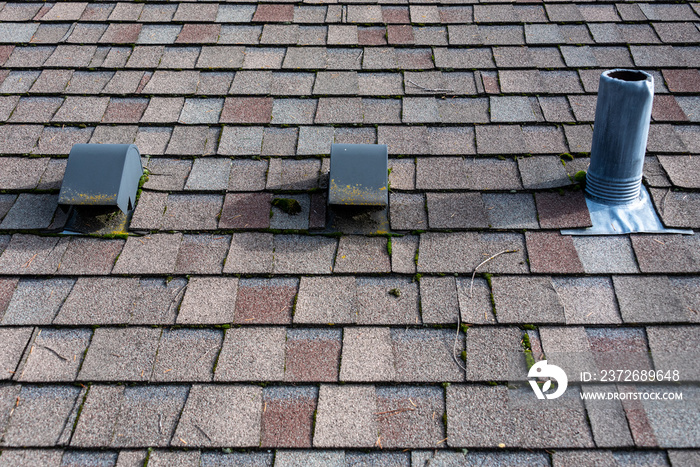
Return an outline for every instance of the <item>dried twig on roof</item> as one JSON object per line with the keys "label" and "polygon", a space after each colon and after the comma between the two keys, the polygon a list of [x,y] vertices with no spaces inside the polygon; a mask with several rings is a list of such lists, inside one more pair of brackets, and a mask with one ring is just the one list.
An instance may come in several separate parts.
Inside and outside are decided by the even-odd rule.
{"label": "dried twig on roof", "polygon": [[426,92],[439,93],[451,93],[455,91],[453,89],[435,88],[428,88],[420,85],[416,83],[409,79],[406,79],[406,82],[412,86],[420,89]]}
{"label": "dried twig on roof", "polygon": [[[485,264],[501,255],[509,253],[513,253],[519,251],[516,249],[512,250],[504,250],[491,256],[477,265],[474,269],[471,277],[470,290],[469,294],[471,299],[473,296],[473,286],[476,273],[479,268]],[[454,361],[462,370],[466,372],[466,367],[460,363],[456,353],[457,344],[459,339],[459,334],[461,326],[461,311],[458,310],[458,321],[456,334],[455,339],[453,346],[453,350],[452,355]]]}

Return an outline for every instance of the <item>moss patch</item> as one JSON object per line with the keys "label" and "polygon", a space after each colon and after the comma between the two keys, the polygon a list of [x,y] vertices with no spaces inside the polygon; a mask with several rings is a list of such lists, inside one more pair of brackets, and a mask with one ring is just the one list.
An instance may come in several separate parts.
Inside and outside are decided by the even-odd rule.
{"label": "moss patch", "polygon": [[523,333],[522,345],[528,370],[536,363],[532,354],[531,343],[527,331]]}
{"label": "moss patch", "polygon": [[297,200],[289,198],[273,198],[271,205],[279,209],[283,212],[290,215],[294,215],[298,214],[303,210],[300,204]]}

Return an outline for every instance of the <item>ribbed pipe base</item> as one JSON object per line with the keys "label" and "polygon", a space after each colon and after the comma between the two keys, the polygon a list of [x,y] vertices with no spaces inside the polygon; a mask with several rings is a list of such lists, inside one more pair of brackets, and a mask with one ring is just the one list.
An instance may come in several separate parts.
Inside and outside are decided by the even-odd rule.
{"label": "ribbed pipe base", "polygon": [[611,180],[600,177],[589,171],[586,176],[586,193],[594,198],[602,201],[607,204],[622,205],[633,203],[639,200],[642,178],[641,176],[632,180]]}

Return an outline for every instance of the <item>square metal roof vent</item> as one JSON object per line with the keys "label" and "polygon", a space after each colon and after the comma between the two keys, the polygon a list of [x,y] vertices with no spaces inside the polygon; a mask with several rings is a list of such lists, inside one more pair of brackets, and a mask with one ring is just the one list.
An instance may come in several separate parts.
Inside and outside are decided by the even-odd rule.
{"label": "square metal roof vent", "polygon": [[58,204],[63,207],[72,206],[116,206],[124,213],[128,213],[134,206],[140,178],[143,174],[143,170],[139,151],[135,145],[121,144],[75,144],[70,152],[59,196]]}
{"label": "square metal roof vent", "polygon": [[388,149],[386,145],[363,144],[332,144],[331,149],[327,221],[326,230],[330,232],[341,232],[347,234],[381,234],[389,231],[388,210]]}
{"label": "square metal roof vent", "polygon": [[81,233],[98,235],[113,234],[125,234],[135,205],[140,180],[144,172],[139,151],[135,145],[121,144],[78,144],[73,146],[70,152],[60,193],[58,203],[63,210],[69,212],[64,233],[69,234]]}
{"label": "square metal roof vent", "polygon": [[328,205],[353,206],[369,206],[386,207],[388,203],[388,150],[386,145],[360,144],[332,144],[331,149]]}

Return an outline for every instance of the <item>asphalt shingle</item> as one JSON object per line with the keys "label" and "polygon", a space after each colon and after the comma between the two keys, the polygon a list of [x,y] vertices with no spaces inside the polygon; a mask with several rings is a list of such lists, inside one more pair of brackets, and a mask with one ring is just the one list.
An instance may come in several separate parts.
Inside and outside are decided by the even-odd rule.
{"label": "asphalt shingle", "polygon": [[117,260],[113,270],[114,273],[141,274],[147,274],[170,273],[174,271],[179,246],[182,236],[181,232],[174,234],[154,234],[141,238],[130,236],[127,241],[121,254]]}
{"label": "asphalt shingle", "polygon": [[[28,91],[39,76],[39,72],[35,71],[24,71],[12,70],[9,74],[5,74],[4,79],[0,85],[0,91],[5,94],[8,93],[24,93]],[[10,66],[11,62],[8,60],[5,66]],[[34,64],[28,64],[31,66]]]}
{"label": "asphalt shingle", "polygon": [[[200,451],[170,451],[154,449],[149,452],[148,462],[152,465],[159,466],[178,466],[176,467],[199,464],[201,455]],[[123,454],[124,450],[121,451]]]}
{"label": "asphalt shingle", "polygon": [[494,300],[497,319],[499,323],[514,323],[526,321],[548,323],[565,323],[564,307],[549,277],[498,276],[492,279]]}
{"label": "asphalt shingle", "polygon": [[293,306],[298,288],[298,280],[294,278],[278,278],[276,279],[244,279],[240,281],[237,293],[234,322],[254,324],[258,323],[281,324],[291,323]]}
{"label": "asphalt shingle", "polygon": [[474,268],[487,258],[503,250],[517,250],[517,252],[499,256],[481,267],[480,272],[501,273],[527,273],[527,265],[525,264],[524,239],[521,235],[508,233],[488,233],[464,232],[462,233],[425,233],[421,235],[418,263],[418,272],[472,272]]}
{"label": "asphalt shingle", "polygon": [[197,124],[218,123],[220,114],[223,107],[223,99],[195,99],[187,98],[185,102],[179,118],[178,123],[191,124]]}
{"label": "asphalt shingle", "polygon": [[457,292],[458,296],[459,311],[461,318],[464,323],[484,324],[493,324],[496,322],[494,314],[494,306],[492,302],[492,294],[491,288],[485,278],[475,277],[473,281],[463,277],[456,279]]}
{"label": "asphalt shingle", "polygon": [[649,346],[654,364],[656,368],[669,368],[678,369],[679,380],[684,381],[696,381],[700,373],[695,355],[697,352],[697,338],[692,331],[693,328],[688,326],[667,326],[665,327],[647,327],[647,334],[649,341]]}
{"label": "asphalt shingle", "polygon": [[429,226],[434,229],[467,228],[483,228],[487,227],[487,219],[483,201],[480,193],[464,193],[460,194],[444,193],[427,193],[427,205]]}
{"label": "asphalt shingle", "polygon": [[361,110],[361,99],[357,98],[352,99],[344,98],[320,98],[318,104],[315,119],[315,123],[362,123],[363,117]]}
{"label": "asphalt shingle", "polygon": [[425,205],[425,198],[422,194],[390,193],[390,207],[391,227],[395,230],[414,230],[425,229],[428,225],[428,220]]}
{"label": "asphalt shingle", "polygon": [[28,3],[30,4],[18,3],[10,3],[4,5],[4,8],[0,12],[0,20],[5,21],[27,21],[32,19],[38,13],[41,8],[41,4]]}
{"label": "asphalt shingle", "polygon": [[57,208],[57,196],[50,194],[33,194],[21,193],[13,205],[0,224],[0,229],[17,230],[44,229],[50,226]]}
{"label": "asphalt shingle", "polygon": [[16,370],[27,344],[32,336],[33,328],[29,327],[18,327],[14,328],[4,328],[0,329],[0,334],[3,338],[5,344],[0,355],[0,363],[1,367],[0,380],[6,380],[12,379],[16,374]]}
{"label": "asphalt shingle", "polygon": [[482,198],[489,227],[498,229],[517,228],[536,229],[538,226],[538,219],[534,201],[531,195],[523,193],[484,193]]}
{"label": "asphalt shingle", "polygon": [[75,281],[71,279],[22,279],[18,284],[6,309],[1,322],[6,325],[50,324],[73,287]]}
{"label": "asphalt shingle", "polygon": [[563,306],[567,324],[620,324],[620,312],[618,308],[619,296],[616,302],[615,293],[610,279],[603,277],[588,277],[584,278],[562,277],[555,277],[552,281],[555,290]]}
{"label": "asphalt shingle", "polygon": [[276,190],[309,190],[317,187],[320,167],[320,161],[316,159],[308,159],[286,160],[275,158],[270,160],[267,178],[267,189]]}
{"label": "asphalt shingle", "polygon": [[318,389],[312,386],[304,387],[275,387],[265,388],[263,392],[263,402],[265,409],[263,413],[261,429],[261,446],[303,448],[310,448],[312,443],[313,418],[318,396]]}
{"label": "asphalt shingle", "polygon": [[351,277],[311,277],[301,276],[298,295],[295,307],[294,323],[356,323],[357,303],[355,284],[355,279]]}
{"label": "asphalt shingle", "polygon": [[524,188],[529,189],[542,189],[553,188],[570,185],[571,182],[559,157],[553,156],[539,156],[533,157],[518,158],[518,165],[523,183]]}
{"label": "asphalt shingle", "polygon": [[536,193],[535,198],[537,203],[539,223],[542,228],[566,228],[587,227],[592,225],[583,194],[579,192],[565,192],[564,194],[558,195],[551,193]]}
{"label": "asphalt shingle", "polygon": [[658,238],[652,235],[632,235],[632,244],[642,271],[646,273],[664,273],[673,271],[690,273],[697,269],[695,265],[697,262],[695,255],[693,246],[696,242],[695,237],[670,237]]}
{"label": "asphalt shingle", "polygon": [[165,153],[169,155],[189,155],[202,154],[206,146],[207,138],[209,132],[207,127],[201,126],[188,126],[178,125],[173,128],[172,134],[167,146]]}
{"label": "asphalt shingle", "polygon": [[337,246],[335,239],[320,237],[307,237],[295,235],[276,235],[275,240],[275,248],[274,271],[279,274],[291,273],[312,274],[330,274],[332,270],[332,265]]}
{"label": "asphalt shingle", "polygon": [[184,446],[221,447],[226,446],[249,447],[258,447],[260,440],[260,433],[262,409],[262,387],[244,385],[236,386],[193,385],[190,391],[171,443],[174,446]]}
{"label": "asphalt shingle", "polygon": [[216,230],[217,220],[221,211],[223,199],[221,195],[201,195],[179,194],[172,194],[167,197],[166,209],[163,215],[160,228],[164,230]]}
{"label": "asphalt shingle", "polygon": [[63,102],[63,98],[35,97],[26,97],[19,99],[19,102],[15,101],[6,110],[5,119],[13,114],[9,121],[23,123],[39,122],[48,123],[51,119],[56,111]]}
{"label": "asphalt shingle", "polygon": [[[37,159],[30,159],[15,157],[5,157],[3,160],[5,170],[0,175],[0,188],[7,190],[31,190],[37,187],[43,172],[46,170],[49,160],[45,158]],[[14,134],[5,134],[11,138]]]}
{"label": "asphalt shingle", "polygon": [[187,398],[188,388],[183,386],[157,386],[155,387],[129,387],[124,389],[119,414],[114,426],[114,437],[111,444],[117,447],[167,446],[172,435]]}
{"label": "asphalt shingle", "polygon": [[273,268],[273,235],[266,233],[233,233],[230,248],[224,264],[224,273],[243,273],[247,274],[256,273],[271,273]]}
{"label": "asphalt shingle", "polygon": [[418,285],[407,278],[356,278],[358,307],[357,316],[357,324],[420,324],[418,296]]}
{"label": "asphalt shingle", "polygon": [[174,324],[178,307],[182,298],[187,282],[185,278],[142,278],[139,282],[139,287],[130,320],[130,324],[137,325]]}
{"label": "asphalt shingle", "polygon": [[342,339],[342,329],[323,329],[291,329],[287,330],[285,349],[285,380],[292,382],[333,382],[338,380]]}
{"label": "asphalt shingle", "polygon": [[195,277],[190,279],[178,315],[177,322],[183,324],[221,324],[232,323],[234,314],[237,291],[238,279],[225,277]]}
{"label": "asphalt shingle", "polygon": [[480,154],[498,154],[521,153],[525,151],[525,141],[520,126],[516,125],[510,125],[506,126],[480,126],[476,127],[476,131],[477,149]]}
{"label": "asphalt shingle", "polygon": [[334,266],[334,273],[377,273],[390,271],[390,260],[387,248],[387,240],[379,237],[369,238],[358,236],[345,236],[340,239]]}
{"label": "asphalt shingle", "polygon": [[[227,191],[256,191],[264,189],[266,181],[266,175],[268,167],[267,161],[263,160],[258,161],[254,160],[237,159],[230,162],[231,169]],[[265,151],[265,142],[263,142],[263,154]]]}
{"label": "asphalt shingle", "polygon": [[80,18],[87,5],[86,1],[77,3],[67,4],[59,4],[53,5],[47,13],[43,15],[41,19],[45,21],[74,21]]}
{"label": "asphalt shingle", "polygon": [[145,111],[141,118],[141,122],[150,123],[173,123],[177,121],[181,112],[184,102],[184,98],[176,97],[172,98],[162,97],[154,97],[151,98]]}
{"label": "asphalt shingle", "polygon": [[182,25],[168,24],[147,24],[142,27],[136,43],[141,44],[170,44],[174,43],[182,28]]}
{"label": "asphalt shingle", "polygon": [[[455,338],[454,330],[442,329],[412,329],[392,328],[391,333],[394,353],[396,372],[396,381],[407,382],[426,382],[430,381],[457,382],[464,380],[464,372],[454,360],[451,354]],[[464,348],[464,339],[460,338],[455,348],[456,354],[460,355]]]}
{"label": "asphalt shingle", "polygon": [[[495,447],[504,441],[511,440],[511,446],[535,447],[545,445],[558,445],[562,447],[593,447],[593,440],[586,419],[585,409],[579,395],[571,392],[559,399],[559,405],[555,408],[545,407],[532,408],[531,401],[532,396],[530,388],[509,389],[505,386],[452,385],[446,389],[447,427],[447,435],[451,440],[451,446],[472,446]],[[490,419],[492,417],[501,418],[503,411],[518,411],[518,422],[509,424],[487,423],[476,423],[476,420]],[[552,423],[532,429],[532,423],[543,411],[550,412]]]}
{"label": "asphalt shingle", "polygon": [[282,327],[250,327],[228,329],[218,358],[214,377],[215,381],[278,381],[283,380],[285,356],[284,358],[286,330]]}
{"label": "asphalt shingle", "polygon": [[60,465],[64,455],[64,451],[61,449],[24,449],[12,450],[8,449],[2,453],[5,458],[3,462],[16,465],[27,465],[33,463],[41,465]]}
{"label": "asphalt shingle", "polygon": [[490,103],[491,121],[496,122],[532,122],[536,121],[536,116],[529,101],[528,97],[508,96],[502,97],[490,97]]}
{"label": "asphalt shingle", "polygon": [[678,296],[667,292],[671,286],[667,276],[652,276],[638,277],[614,276],[615,289],[623,318],[628,322],[666,321],[687,320],[688,316]]}
{"label": "asphalt shingle", "polygon": [[379,381],[391,381],[395,379],[394,358],[390,330],[386,328],[357,327],[344,329],[342,360],[339,377],[340,381],[358,382]]}
{"label": "asphalt shingle", "polygon": [[696,188],[700,187],[700,165],[691,157],[665,156],[659,156],[658,160],[664,171],[667,173],[670,180],[674,185],[686,188]]}
{"label": "asphalt shingle", "polygon": [[183,236],[176,262],[175,272],[187,274],[216,274],[221,273],[224,260],[230,247],[230,237],[223,235],[189,234]]}
{"label": "asphalt shingle", "polygon": [[5,274],[26,275],[42,275],[53,274],[57,269],[62,256],[65,252],[69,242],[68,239],[60,239],[56,237],[45,237],[23,234],[14,234],[0,257],[0,272]]}
{"label": "asphalt shingle", "polygon": [[527,373],[527,369],[524,351],[522,344],[523,332],[516,327],[495,328],[480,327],[469,329],[466,334],[466,380],[471,381],[523,381]]}
{"label": "asphalt shingle", "polygon": [[664,224],[670,227],[684,227],[697,228],[700,224],[700,220],[696,214],[698,202],[700,201],[696,193],[688,193],[658,189],[650,189],[653,201],[657,207],[657,211],[661,218]]}
{"label": "asphalt shingle", "polygon": [[632,245],[629,238],[624,236],[612,236],[603,238],[595,239],[591,237],[584,237],[576,236],[572,238],[585,272],[588,273],[635,273],[639,271],[632,248]]}
{"label": "asphalt shingle", "polygon": [[[399,386],[395,387],[377,387],[377,400],[379,436],[383,447],[394,448],[409,446],[431,448],[445,438],[445,428],[440,417],[444,414],[444,394],[442,389],[434,387]],[[402,458],[401,453],[393,453],[392,458],[380,458],[380,451],[373,453],[374,460],[368,455],[366,461],[379,465],[408,465],[409,461],[408,456]],[[360,458],[360,462],[366,459]]]}
{"label": "asphalt shingle", "polygon": [[87,277],[78,279],[72,287],[68,296],[62,304],[58,313],[50,313],[56,318],[52,321],[57,324],[87,324],[91,323],[106,324],[128,324],[132,310],[130,301],[135,299],[138,280],[134,278],[97,278]]}
{"label": "asphalt shingle", "polygon": [[157,328],[149,328],[132,327],[128,328],[96,328],[77,379],[91,381],[146,381],[150,379],[161,330]]}
{"label": "asphalt shingle", "polygon": [[205,451],[201,453],[201,465],[208,467],[230,464],[235,465],[257,465],[267,467],[272,467],[273,463],[273,452],[237,452],[227,453],[215,451]]}
{"label": "asphalt shingle", "polygon": [[211,381],[213,376],[213,367],[217,357],[223,341],[223,332],[215,329],[172,329],[163,331],[153,369],[152,380],[160,382],[189,381]]}
{"label": "asphalt shingle", "polygon": [[[4,435],[3,442],[5,446],[19,447],[23,446],[46,447],[54,446],[58,444],[65,426],[81,392],[81,388],[70,386],[35,386],[27,385],[22,387],[18,395],[20,402],[13,411]],[[33,430],[27,430],[26,426],[32,426]]]}
{"label": "asphalt shingle", "polygon": [[[589,419],[591,423],[591,427],[596,445],[600,447],[623,446],[633,446],[633,441],[622,405],[619,401],[602,401],[587,399],[585,404]],[[582,388],[582,394],[601,392],[608,388],[604,385],[590,385]]]}
{"label": "asphalt shingle", "polygon": [[259,155],[261,151],[263,132],[263,127],[241,127],[225,126],[221,134],[218,149],[218,154],[223,155]]}
{"label": "asphalt shingle", "polygon": [[228,193],[225,198],[219,221],[219,228],[224,229],[249,229],[268,228],[270,224],[270,213],[271,193]]}
{"label": "asphalt shingle", "polygon": [[353,447],[372,447],[376,441],[377,425],[375,414],[376,410],[376,394],[374,386],[345,385],[343,386],[321,385],[319,392],[319,398],[313,442],[314,447],[326,448]]}

